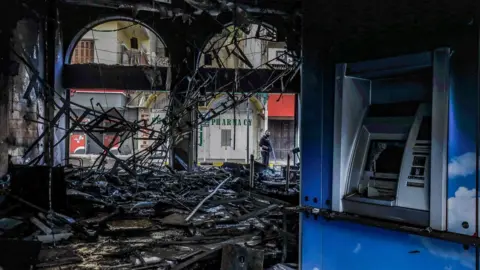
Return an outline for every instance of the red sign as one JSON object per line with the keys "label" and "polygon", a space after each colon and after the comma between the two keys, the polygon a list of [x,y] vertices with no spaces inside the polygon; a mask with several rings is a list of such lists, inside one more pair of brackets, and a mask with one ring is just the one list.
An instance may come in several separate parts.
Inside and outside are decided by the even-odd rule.
{"label": "red sign", "polygon": [[296,96],[293,94],[269,94],[268,103],[268,117],[279,117],[294,118],[295,112],[295,100]]}
{"label": "red sign", "polygon": [[74,133],[70,135],[70,140],[69,153],[72,154],[85,154],[86,152],[86,137],[84,133]]}
{"label": "red sign", "polygon": [[103,136],[103,140],[104,146],[109,147],[111,144],[113,140],[113,143],[113,144],[110,150],[113,151],[118,149],[120,145],[120,137],[115,135],[104,134]]}

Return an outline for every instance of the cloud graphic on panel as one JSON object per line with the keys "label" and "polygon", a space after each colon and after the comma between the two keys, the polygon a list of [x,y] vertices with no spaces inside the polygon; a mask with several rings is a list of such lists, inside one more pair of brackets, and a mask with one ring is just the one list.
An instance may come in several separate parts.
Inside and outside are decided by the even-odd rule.
{"label": "cloud graphic on panel", "polygon": [[[418,236],[413,236],[412,234],[411,238],[422,243],[423,247],[431,254],[434,256],[445,259],[445,263],[449,264],[444,266],[444,270],[459,269],[458,266],[462,266],[460,269],[475,269],[475,253],[465,250],[459,245],[455,249],[453,245],[451,246],[446,245],[445,242],[440,241]],[[441,260],[436,260],[440,263],[441,263]],[[455,267],[450,264],[454,263]]]}
{"label": "cloud graphic on panel", "polygon": [[453,158],[448,165],[448,176],[449,178],[453,178],[461,176],[464,177],[472,174],[475,173],[476,167],[476,156],[474,152],[469,152],[460,156]]}
{"label": "cloud graphic on panel", "polygon": [[362,247],[360,243],[357,243],[357,244],[354,250],[353,251],[354,254],[358,254],[361,250]]}
{"label": "cloud graphic on panel", "polygon": [[476,189],[468,189],[464,187],[459,187],[455,193],[455,196],[448,199],[448,229],[450,232],[454,232],[463,234],[472,235],[475,233],[475,217]]}

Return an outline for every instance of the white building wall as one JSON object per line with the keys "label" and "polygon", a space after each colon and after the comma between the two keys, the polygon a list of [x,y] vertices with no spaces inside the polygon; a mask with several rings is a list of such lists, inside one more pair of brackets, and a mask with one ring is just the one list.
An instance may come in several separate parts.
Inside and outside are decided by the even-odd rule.
{"label": "white building wall", "polygon": [[[270,64],[277,65],[285,65],[285,62],[292,65],[293,61],[292,57],[288,56],[286,53],[287,50],[284,48],[269,48],[268,51],[268,60]],[[283,62],[276,59],[281,58],[279,57],[283,58]]]}
{"label": "white building wall", "polygon": [[[250,136],[247,136],[247,124],[251,125],[251,121],[247,120],[245,111],[242,113],[237,113],[236,119],[234,119],[233,113],[226,113],[217,118],[212,120],[208,128],[210,143],[210,159],[234,159],[236,160],[245,159],[247,154],[247,140]],[[221,136],[222,130],[230,130],[231,134],[231,139],[230,146],[224,147],[221,146]],[[232,124],[236,120],[236,125]]]}
{"label": "white building wall", "polygon": [[[108,32],[108,30],[118,29],[117,22],[113,21],[99,25],[94,29],[99,30],[104,30],[102,31],[89,31],[84,35],[82,39],[87,39],[94,40],[94,50],[95,52],[94,63],[110,64],[110,65],[118,63],[119,54],[119,50],[118,31],[114,31]],[[106,30],[107,32],[102,32]]]}
{"label": "white building wall", "polygon": [[262,54],[264,54],[263,50],[263,46],[264,41],[260,39],[255,38],[256,35],[259,27],[261,26],[257,25],[252,25],[250,31],[250,32],[247,36],[244,45],[244,53],[250,62],[253,66],[253,68],[257,68],[261,66],[264,62],[263,59]]}
{"label": "white building wall", "polygon": [[[264,120],[252,104],[250,104],[250,113],[247,113],[247,107],[245,103],[235,109],[235,113],[236,117],[234,117],[233,109],[209,121],[208,123],[201,126],[198,133],[198,159],[200,162],[225,161],[229,161],[244,162],[248,161],[247,152],[247,140],[249,140],[249,154],[253,154],[256,158],[260,157],[259,152],[258,143],[264,128]],[[230,146],[222,147],[222,129],[231,130],[231,142]],[[235,133],[235,150],[233,146],[234,131]],[[234,118],[236,123],[234,129]],[[247,124],[250,125],[248,129]]]}
{"label": "white building wall", "polygon": [[[257,113],[255,109],[251,109],[249,116],[246,110],[236,112],[236,120],[235,131],[233,122],[234,120],[233,110],[228,111],[220,116],[211,120],[199,127],[198,138],[198,162],[229,161],[244,162],[248,161],[247,156],[247,138],[249,141],[249,153],[254,155],[257,159],[260,157],[258,145],[259,140],[263,131],[264,119]],[[165,115],[165,111],[157,109],[139,109],[139,119],[149,119],[149,124],[157,115],[161,120]],[[227,129],[231,130],[231,142],[230,146],[222,147],[221,142],[221,134],[223,129]],[[140,132],[138,136],[146,138],[139,141],[138,150],[143,150],[153,142],[147,139],[148,135]],[[151,127],[158,131],[162,128],[162,124],[158,123]],[[234,132],[236,133],[235,138],[235,150],[233,147]],[[250,123],[250,127],[246,128],[248,123]],[[247,129],[249,133],[247,137]]]}
{"label": "white building wall", "polygon": [[[166,112],[161,109],[154,109],[142,108],[137,111],[139,112],[138,119],[141,120],[146,120],[147,125],[151,125],[147,127],[156,131],[161,131],[164,125],[160,122],[166,117]],[[138,146],[138,150],[144,150],[152,144],[153,140],[149,139],[150,134],[145,132],[138,132],[138,137],[140,138]]]}
{"label": "white building wall", "polygon": [[[144,118],[147,122],[147,126],[153,123],[149,128],[164,133],[165,131],[164,125],[162,124],[162,120],[166,117],[166,113],[168,106],[169,101],[169,97],[168,93],[157,93],[156,102],[150,106],[153,108],[146,108],[142,106],[146,103],[144,101],[138,100],[139,105],[143,107],[138,109],[138,120],[143,120]],[[149,139],[150,133],[141,131],[137,133],[139,138],[137,150],[139,151],[144,150],[150,146],[154,141]],[[165,160],[168,164],[168,153],[169,141],[162,148],[157,149],[164,152],[158,152],[155,156],[159,156],[165,154],[167,158]],[[148,95],[144,95],[144,99],[148,99]],[[157,135],[154,137],[158,137],[158,133]]]}

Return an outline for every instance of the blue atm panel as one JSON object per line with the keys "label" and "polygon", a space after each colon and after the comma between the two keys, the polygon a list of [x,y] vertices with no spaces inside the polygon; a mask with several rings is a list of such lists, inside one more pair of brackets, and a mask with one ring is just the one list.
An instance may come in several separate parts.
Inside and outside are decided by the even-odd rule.
{"label": "blue atm panel", "polygon": [[[439,138],[432,136],[432,160],[435,159],[435,165],[445,162],[445,171],[431,171],[432,181],[439,181],[431,187],[430,210],[429,222],[433,228],[418,226],[419,232],[432,230],[467,235],[474,239],[478,233],[478,170],[478,119],[478,38],[474,36],[453,46],[451,52],[445,54],[448,50],[441,51],[450,61],[444,61],[442,72],[434,73],[432,83],[434,94],[431,101],[433,105],[442,102],[448,107],[444,119],[448,117],[448,125],[443,125],[433,121],[431,130],[445,130],[448,136]],[[357,224],[353,218],[351,222],[327,219],[323,214],[317,215],[301,213],[301,257],[300,261],[301,269],[316,270],[372,270],[383,269],[390,270],[443,269],[447,270],[479,269],[479,249],[474,245],[464,245],[457,242],[416,235],[412,232],[397,231]],[[335,76],[335,63],[328,60],[328,54],[322,54],[317,45],[317,35],[311,27],[305,27],[303,37],[303,55],[300,129],[301,163],[301,205],[313,207],[319,212],[325,211],[332,214],[332,198],[340,198],[339,194],[333,194],[332,189],[337,183],[333,183],[335,161],[333,153],[340,147],[334,141],[335,83],[339,78]],[[435,91],[445,93],[449,95],[438,95]]]}

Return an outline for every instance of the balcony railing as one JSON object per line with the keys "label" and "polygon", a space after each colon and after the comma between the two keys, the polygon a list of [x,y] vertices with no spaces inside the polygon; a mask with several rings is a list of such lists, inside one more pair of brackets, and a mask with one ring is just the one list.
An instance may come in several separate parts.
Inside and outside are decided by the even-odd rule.
{"label": "balcony railing", "polygon": [[122,55],[120,60],[122,65],[128,65],[132,66],[137,65],[147,65],[148,63],[148,59],[147,55],[144,51],[136,49],[128,49],[130,50],[125,50]]}
{"label": "balcony railing", "polygon": [[133,66],[138,65],[161,66],[169,66],[169,57],[157,57],[155,53],[148,53],[143,50],[133,49],[128,49],[123,52],[120,62],[123,65],[128,65]]}

